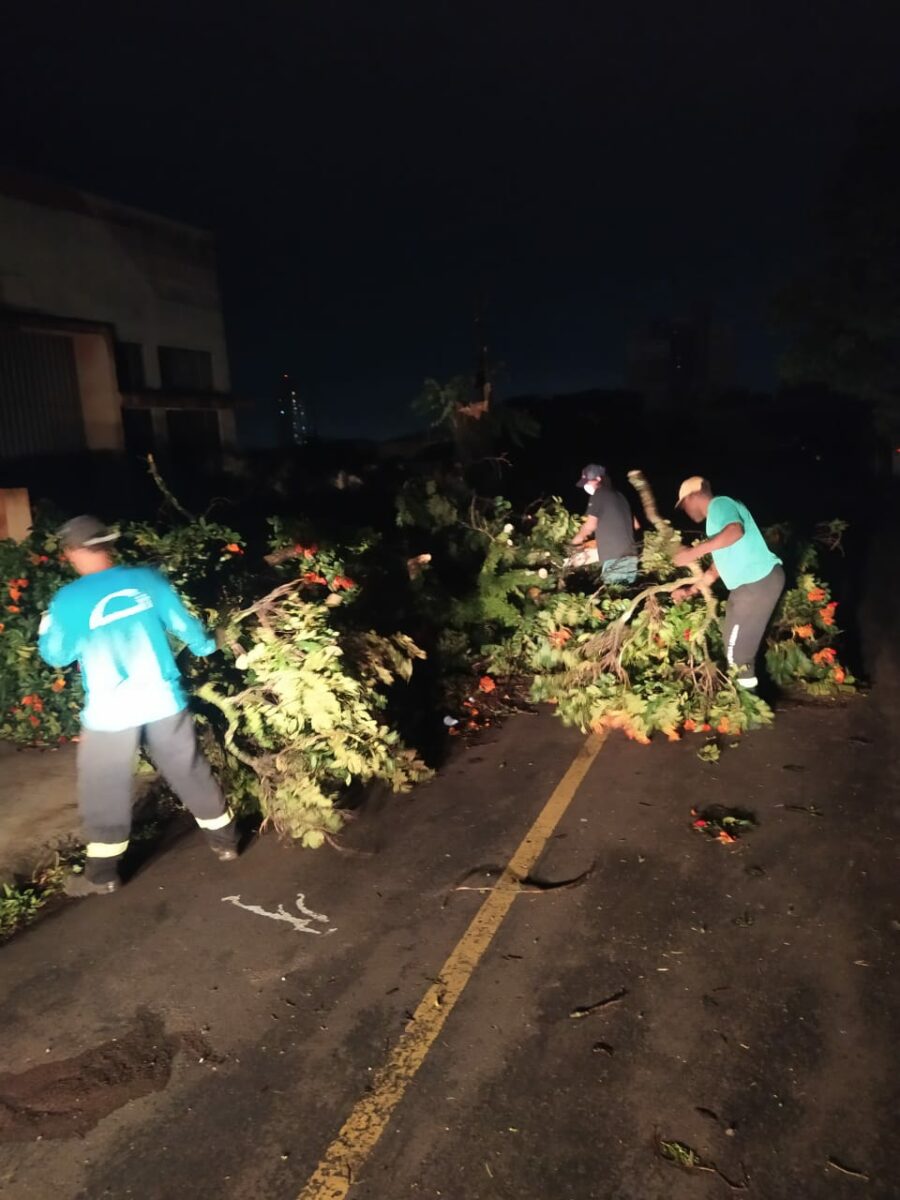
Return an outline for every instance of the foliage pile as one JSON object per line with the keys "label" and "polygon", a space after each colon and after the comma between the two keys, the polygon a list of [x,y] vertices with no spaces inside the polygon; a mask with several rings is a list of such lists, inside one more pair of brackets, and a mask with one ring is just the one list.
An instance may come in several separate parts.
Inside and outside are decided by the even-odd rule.
{"label": "foliage pile", "polygon": [[[433,719],[457,710],[478,689],[496,715],[508,697],[550,702],[562,720],[584,729],[618,729],[642,744],[658,732],[673,740],[691,732],[732,737],[772,719],[764,701],[740,688],[726,666],[719,624],[719,600],[706,588],[701,596],[673,604],[670,593],[690,580],[671,561],[680,536],[657,515],[647,483],[633,475],[652,529],[644,533],[640,577],[634,588],[599,584],[599,569],[573,569],[568,554],[578,521],[558,499],[547,500],[518,515],[504,498],[478,498],[460,478],[410,480],[397,496],[397,522],[394,530],[360,530],[341,545],[317,534],[303,519],[272,519],[265,553],[250,552],[240,534],[226,525],[185,512],[159,482],[171,513],[165,523],[123,526],[118,549],[123,560],[149,562],[161,568],[205,623],[220,630],[223,652],[203,660],[180,658],[206,724],[209,752],[231,798],[306,845],[317,846],[336,832],[342,820],[336,802],[346,786],[376,780],[402,791],[429,774],[422,760],[406,746],[390,716],[389,700],[427,650],[436,690],[429,697]],[[0,543],[0,573],[7,601],[0,625],[0,735],[23,744],[48,744],[77,735],[81,693],[77,670],[51,671],[36,655],[38,623],[54,592],[71,578],[47,520],[23,544]],[[837,658],[834,601],[819,574],[815,550],[803,549],[797,557],[797,575],[776,616],[766,658],[774,681],[818,696],[842,694],[853,679]],[[825,543],[838,546],[842,527],[832,524]],[[719,748],[710,742],[702,753],[715,758]]]}
{"label": "foliage pile", "polygon": [[[855,691],[856,680],[839,658],[836,644],[841,632],[834,619],[838,603],[832,599],[831,590],[819,573],[819,548],[811,543],[800,548],[797,564],[798,576],[795,585],[785,592],[770,628],[765,656],[767,669],[774,682],[783,690],[813,697],[831,698]],[[818,527],[816,542],[833,550],[840,549],[841,537],[846,527],[842,521],[834,521]]]}
{"label": "foliage pile", "polygon": [[[265,820],[309,846],[318,845],[341,826],[341,816],[333,806],[340,790],[355,781],[380,780],[402,791],[429,772],[383,718],[386,693],[395,680],[407,680],[421,651],[404,634],[382,637],[370,630],[335,627],[338,604],[359,592],[338,551],[294,544],[274,570],[299,575],[273,590],[271,570],[259,574],[250,567],[240,535],[226,525],[184,514],[182,519],[161,528],[145,523],[121,527],[117,551],[122,560],[150,563],[163,571],[206,625],[223,629],[224,652],[202,660],[185,653],[179,661],[194,694],[203,702],[208,748],[233,804],[260,812]],[[54,593],[72,579],[48,520],[40,523],[24,543],[0,542],[0,564],[7,573],[11,612],[1,628],[3,714],[0,735],[22,744],[47,744],[77,737],[82,694],[76,666],[61,672],[45,667],[37,652],[38,624]],[[283,541],[283,530],[274,529],[273,542]]]}
{"label": "foliage pile", "polygon": [[222,681],[202,683],[196,693],[224,717],[222,743],[231,799],[261,811],[265,821],[308,846],[317,846],[341,827],[341,817],[333,804],[340,790],[354,782],[385,781],[396,791],[405,791],[429,774],[424,764],[379,717],[385,703],[383,691],[398,679],[409,680],[415,660],[424,654],[402,633],[386,639],[371,631],[340,637],[332,625],[328,605],[304,598],[305,579],[287,582],[230,619],[227,634],[243,686],[224,686]]}
{"label": "foliage pile", "polygon": [[4,592],[0,609],[0,737],[21,744],[62,742],[77,734],[82,691],[77,673],[73,668],[61,671],[44,665],[37,652],[38,627],[41,615],[65,578],[56,540],[48,530],[38,527],[24,544],[0,541],[0,586]]}

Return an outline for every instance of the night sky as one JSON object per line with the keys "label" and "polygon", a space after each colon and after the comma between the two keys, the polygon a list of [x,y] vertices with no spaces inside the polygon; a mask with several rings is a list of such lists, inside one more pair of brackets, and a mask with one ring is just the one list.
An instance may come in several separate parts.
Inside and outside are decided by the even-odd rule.
{"label": "night sky", "polygon": [[739,382],[764,388],[774,381],[774,348],[766,328],[770,292],[814,245],[814,212],[862,109],[900,101],[900,4],[895,0],[730,0],[724,3],[549,4],[351,1],[236,4],[232,14],[210,0],[154,5],[46,4],[37,1],[5,15],[0,85],[0,156],[8,167],[38,173],[214,230],[218,240],[235,390],[253,397],[271,392],[281,371],[290,371],[314,402],[325,434],[391,433],[410,425],[408,406],[425,378],[470,370],[474,360],[473,312],[482,294],[492,354],[506,365],[501,384],[506,394],[622,384],[626,339],[652,318],[675,316],[702,300],[737,331]]}

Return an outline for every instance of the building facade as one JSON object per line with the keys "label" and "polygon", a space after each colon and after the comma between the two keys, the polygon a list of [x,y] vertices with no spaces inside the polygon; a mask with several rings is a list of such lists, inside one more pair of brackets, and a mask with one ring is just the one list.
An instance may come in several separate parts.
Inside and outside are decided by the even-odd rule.
{"label": "building facade", "polygon": [[0,173],[0,458],[129,449],[202,455],[233,445],[235,418],[213,240],[209,233],[76,190],[29,178]]}

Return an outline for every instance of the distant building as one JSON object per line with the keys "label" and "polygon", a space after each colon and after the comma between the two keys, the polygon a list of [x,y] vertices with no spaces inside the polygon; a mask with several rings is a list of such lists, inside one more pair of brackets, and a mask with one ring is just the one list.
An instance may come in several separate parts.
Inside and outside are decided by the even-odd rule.
{"label": "distant building", "polygon": [[93,451],[151,450],[201,454],[227,447],[234,442],[234,409],[212,234],[70,188],[0,172],[0,458]]}
{"label": "distant building", "polygon": [[295,382],[285,372],[280,382],[277,400],[277,409],[281,443],[287,445],[305,445],[310,439],[312,433],[309,409]]}
{"label": "distant building", "polygon": [[707,400],[731,387],[734,381],[733,357],[730,333],[724,327],[714,324],[706,314],[700,314],[686,319],[652,323],[646,332],[632,339],[629,345],[626,372],[626,385],[643,397],[649,410],[673,407],[682,401]]}

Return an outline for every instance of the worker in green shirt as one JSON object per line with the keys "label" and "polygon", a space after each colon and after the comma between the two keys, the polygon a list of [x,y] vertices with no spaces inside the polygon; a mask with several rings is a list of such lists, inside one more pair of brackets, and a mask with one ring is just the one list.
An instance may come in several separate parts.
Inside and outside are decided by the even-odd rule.
{"label": "worker in green shirt", "polygon": [[[698,475],[684,480],[679,489],[677,503],[693,521],[705,520],[706,540],[681,549],[673,556],[676,566],[683,567],[710,554],[713,562],[701,578],[709,585],[720,577],[729,591],[723,633],[728,664],[737,668],[737,683],[744,688],[753,689],[757,686],[756,659],[766,628],[785,585],[785,576],[781,561],[768,547],[754,519],[744,504],[728,497],[714,495],[709,482]],[[675,590],[672,597],[676,602],[698,592],[696,584]]]}

